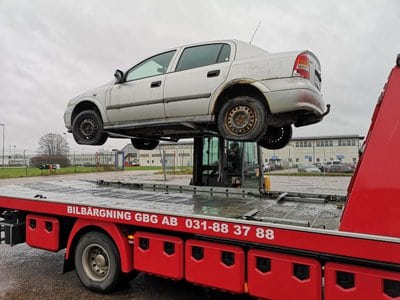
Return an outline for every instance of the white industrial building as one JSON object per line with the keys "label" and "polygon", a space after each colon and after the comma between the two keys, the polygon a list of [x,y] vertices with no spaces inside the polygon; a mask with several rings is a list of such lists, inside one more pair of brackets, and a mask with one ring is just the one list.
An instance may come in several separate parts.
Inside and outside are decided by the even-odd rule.
{"label": "white industrial building", "polygon": [[[364,137],[357,135],[334,135],[330,136],[294,137],[286,147],[278,150],[269,150],[262,148],[263,158],[264,162],[268,162],[286,167],[291,167],[299,164],[319,162],[326,163],[332,163],[338,161],[354,164],[358,162],[359,153]],[[193,140],[183,140],[176,143],[169,143],[161,142],[159,147],[151,151],[145,150],[136,150],[129,144],[120,151],[124,152],[126,161],[131,164],[139,164],[142,166],[162,166],[162,157],[165,157],[167,166],[179,167],[192,166],[193,154]]]}
{"label": "white industrial building", "polygon": [[355,164],[358,162],[360,148],[361,148],[364,137],[357,135],[334,135],[330,136],[295,137],[286,147],[278,150],[271,150],[263,149],[263,158],[265,162],[278,163],[285,167],[295,166],[299,164],[322,162],[320,163],[330,164],[334,162],[339,161],[346,163]]}
{"label": "white industrial building", "polygon": [[155,149],[150,151],[148,150],[138,150],[134,148],[131,144],[126,145],[121,151],[125,153],[125,159],[128,164],[133,165],[139,164],[141,166],[162,166],[163,158],[164,157],[166,165],[170,167],[183,167],[192,166],[193,162],[193,140],[183,140],[176,143],[171,143],[161,142],[159,146]]}

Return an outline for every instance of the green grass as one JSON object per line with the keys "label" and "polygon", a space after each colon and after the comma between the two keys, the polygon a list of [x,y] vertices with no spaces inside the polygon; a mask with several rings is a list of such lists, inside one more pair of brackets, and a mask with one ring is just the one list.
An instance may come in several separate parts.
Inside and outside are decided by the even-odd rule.
{"label": "green grass", "polygon": [[[83,167],[79,166],[75,167],[71,166],[69,167],[64,167],[58,170],[40,170],[39,168],[31,167],[26,168],[22,167],[12,167],[0,168],[0,179],[14,178],[25,177],[44,176],[61,175],[66,174],[85,173],[89,173],[111,171],[115,171],[114,167],[105,166],[107,167]],[[139,171],[148,170],[161,171],[162,169],[161,167],[151,166],[139,166],[137,167],[125,167],[125,171]]]}
{"label": "green grass", "polygon": [[68,167],[62,168],[58,170],[41,170],[38,168],[31,167],[25,168],[5,167],[7,168],[0,168],[0,179],[13,178],[23,177],[42,176],[59,175],[63,174],[86,173],[98,172],[109,171],[113,170],[109,168],[100,167],[96,168],[97,167]]}
{"label": "green grass", "polygon": [[154,166],[136,166],[132,167],[125,167],[125,170],[128,171],[146,170],[162,170],[162,167]]}

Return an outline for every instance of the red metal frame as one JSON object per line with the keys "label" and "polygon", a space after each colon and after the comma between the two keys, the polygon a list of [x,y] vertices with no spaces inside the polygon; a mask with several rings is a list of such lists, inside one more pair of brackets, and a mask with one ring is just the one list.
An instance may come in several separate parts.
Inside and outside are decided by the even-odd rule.
{"label": "red metal frame", "polygon": [[[348,257],[391,263],[400,261],[400,241],[396,239],[379,239],[379,237],[359,234],[343,233],[335,231],[322,230],[280,225],[246,221],[233,221],[229,219],[205,217],[191,217],[133,211],[120,211],[127,214],[125,219],[105,218],[79,214],[77,210],[69,213],[71,205],[62,203],[58,203],[39,200],[32,200],[4,197],[0,197],[0,207],[29,211],[37,213],[78,218],[79,224],[86,224],[83,226],[97,226],[107,231],[112,229],[121,240],[116,242],[121,252],[126,240],[119,231],[116,224],[124,224],[170,231],[198,234],[206,236],[259,244],[289,248]],[[132,263],[127,263],[124,268],[129,269]],[[93,209],[92,207],[76,206],[80,208]],[[75,228],[70,236],[75,236]]]}
{"label": "red metal frame", "polygon": [[398,152],[400,147],[400,125],[399,121],[400,95],[400,67],[394,67],[390,75],[388,81],[376,107],[365,144],[365,148],[349,189],[349,195],[342,218],[340,227],[340,231],[357,232],[385,236],[400,237],[400,228],[399,224],[400,214],[399,204],[400,194],[399,184],[400,178],[400,156]]}

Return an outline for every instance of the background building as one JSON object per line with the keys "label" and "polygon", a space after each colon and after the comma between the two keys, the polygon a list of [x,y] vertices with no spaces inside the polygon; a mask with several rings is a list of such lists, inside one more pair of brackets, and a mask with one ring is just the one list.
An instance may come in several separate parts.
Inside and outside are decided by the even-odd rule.
{"label": "background building", "polygon": [[[299,164],[320,162],[329,164],[338,161],[354,164],[358,162],[359,153],[364,137],[357,135],[334,135],[330,136],[295,137],[286,147],[278,150],[270,150],[262,148],[263,158],[264,162],[268,162],[274,164],[278,164],[284,167],[294,167]],[[159,147],[151,151],[145,150],[137,150],[130,144],[126,145],[121,151],[124,152],[126,162],[133,165],[138,164],[142,166],[162,166],[162,157],[165,157],[166,166],[178,168],[192,166],[193,162],[193,141],[189,139],[173,143],[161,142]]]}
{"label": "background building", "polygon": [[364,137],[357,135],[337,135],[333,136],[295,137],[284,149],[274,150],[263,149],[263,154],[264,162],[268,162],[274,164],[278,164],[284,167],[291,167],[300,164],[322,162],[320,163],[330,164],[336,161],[340,161],[345,163],[356,164],[358,161],[359,155],[359,151],[362,145],[362,141]]}
{"label": "background building", "polygon": [[193,163],[193,140],[182,140],[176,143],[161,142],[159,146],[155,149],[150,151],[148,150],[138,150],[134,148],[131,144],[126,145],[121,151],[124,152],[126,162],[130,165],[151,166],[162,166],[163,158],[164,158],[166,166],[171,167],[177,168],[182,167],[191,167]]}

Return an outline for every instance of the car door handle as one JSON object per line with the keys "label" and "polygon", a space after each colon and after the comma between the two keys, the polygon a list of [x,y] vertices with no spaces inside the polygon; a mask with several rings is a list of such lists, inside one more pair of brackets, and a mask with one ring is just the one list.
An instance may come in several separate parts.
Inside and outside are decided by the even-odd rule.
{"label": "car door handle", "polygon": [[220,72],[220,70],[211,70],[213,71],[209,71],[207,74],[208,79],[209,78],[211,77],[215,77],[219,76]]}
{"label": "car door handle", "polygon": [[155,81],[151,83],[151,88],[153,88],[160,87],[162,82],[163,81]]}

